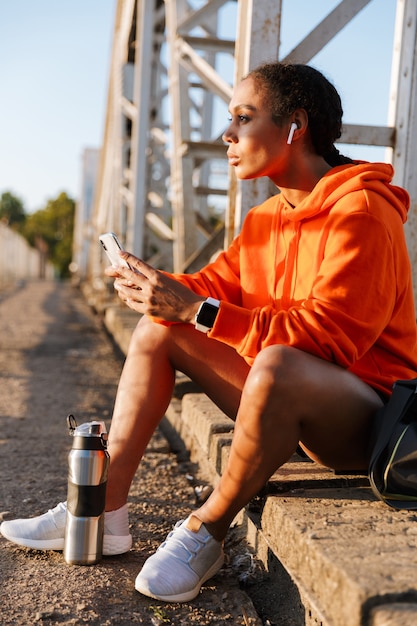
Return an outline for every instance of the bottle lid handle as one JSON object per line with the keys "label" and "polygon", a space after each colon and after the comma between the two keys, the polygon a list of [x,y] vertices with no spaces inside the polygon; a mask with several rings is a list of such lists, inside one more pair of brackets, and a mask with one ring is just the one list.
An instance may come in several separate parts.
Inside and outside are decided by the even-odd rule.
{"label": "bottle lid handle", "polygon": [[75,417],[71,414],[70,413],[67,417],[67,423],[70,436],[71,435],[73,435],[77,426],[77,423]]}

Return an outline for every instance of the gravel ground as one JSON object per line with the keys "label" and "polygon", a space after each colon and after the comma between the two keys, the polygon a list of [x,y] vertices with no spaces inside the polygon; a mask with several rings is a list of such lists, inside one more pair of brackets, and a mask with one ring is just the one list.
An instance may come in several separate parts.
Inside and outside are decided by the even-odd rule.
{"label": "gravel ground", "polygon": [[[0,295],[0,520],[33,516],[44,512],[66,497],[67,456],[72,442],[66,430],[66,416],[72,412],[80,422],[104,418],[108,427],[123,359],[103,329],[100,319],[92,313],[76,288],[66,283],[33,282],[19,285]],[[147,624],[251,625],[274,624],[267,616],[259,617],[247,592],[249,586],[261,604],[268,589],[264,576],[252,558],[237,527],[230,532],[225,547],[227,558],[225,567],[207,584],[193,603],[167,604],[145,598],[134,590],[134,580],[145,559],[153,552],[178,520],[184,518],[195,506],[194,484],[203,481],[197,468],[174,454],[162,434],[157,432],[151,442],[132,486],[129,502],[131,529],[134,540],[133,549],[126,555],[105,558],[95,566],[68,566],[60,552],[41,552],[15,546],[0,536],[0,621],[1,625],[64,624]]]}

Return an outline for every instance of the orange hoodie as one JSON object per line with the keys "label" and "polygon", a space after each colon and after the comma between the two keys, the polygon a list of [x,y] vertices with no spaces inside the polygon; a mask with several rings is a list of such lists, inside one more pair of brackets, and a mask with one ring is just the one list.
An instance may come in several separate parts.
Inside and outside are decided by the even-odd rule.
{"label": "orange hoodie", "polygon": [[358,163],[334,168],[320,180],[307,198],[294,209],[280,193],[249,212],[239,235],[228,249],[199,273],[175,276],[197,293],[222,300],[219,313],[209,336],[233,347],[250,365],[262,348],[272,344],[282,344],[296,347],[348,369],[374,388],[389,394],[395,380],[417,376],[417,336],[410,266],[403,228],[409,206],[409,197],[406,191],[390,184],[394,170],[387,164]]}

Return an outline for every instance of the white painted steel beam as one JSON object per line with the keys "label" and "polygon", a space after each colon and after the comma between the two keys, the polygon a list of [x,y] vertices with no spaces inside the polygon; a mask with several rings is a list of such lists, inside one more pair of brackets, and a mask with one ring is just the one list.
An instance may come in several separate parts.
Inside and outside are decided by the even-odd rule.
{"label": "white painted steel beam", "polygon": [[145,216],[147,204],[147,195],[149,183],[147,179],[148,173],[147,145],[150,127],[151,86],[153,65],[154,3],[146,0],[139,0],[137,5],[134,71],[133,96],[133,104],[136,114],[132,117],[131,146],[131,157],[130,168],[132,172],[132,177],[129,189],[132,195],[132,200],[128,205],[129,209],[126,226],[126,247],[141,259],[144,255],[145,231]]}
{"label": "white painted steel beam", "polygon": [[396,130],[396,138],[392,158],[395,171],[395,182],[406,188],[410,195],[411,203],[406,229],[407,243],[412,264],[415,299],[417,304],[417,172],[416,168],[417,158],[417,145],[416,141],[417,133],[417,0],[397,0],[397,9],[391,87],[391,97],[389,115],[389,121]]}
{"label": "white painted steel beam", "polygon": [[[280,30],[282,6],[282,0],[238,0],[238,18],[236,40],[234,84],[236,84],[252,69],[265,61],[279,58]],[[230,167],[229,180],[230,178],[228,201],[226,213],[225,246],[229,245],[234,237],[240,229],[242,221],[250,208],[258,204],[271,195],[273,188],[269,180],[265,178],[249,181],[237,181],[233,170]]]}
{"label": "white painted steel beam", "polygon": [[306,64],[321,50],[372,0],[342,0],[333,11],[332,11],[289,53],[285,57],[281,59],[283,62],[300,63]]}
{"label": "white painted steel beam", "polygon": [[217,187],[209,182],[213,174],[213,159],[225,160],[226,147],[213,135],[214,105],[215,97],[228,104],[232,91],[231,84],[221,76],[216,66],[218,53],[234,53],[234,42],[222,39],[218,32],[219,20],[218,11],[226,4],[226,0],[212,0],[196,10],[184,0],[165,0],[167,33],[169,90],[171,107],[171,136],[172,140],[170,190],[173,220],[174,242],[174,268],[178,271],[186,270],[189,260],[194,258],[197,250],[203,247],[206,241],[198,227],[198,217],[206,219],[210,208],[209,197],[224,195],[223,189],[217,194]]}

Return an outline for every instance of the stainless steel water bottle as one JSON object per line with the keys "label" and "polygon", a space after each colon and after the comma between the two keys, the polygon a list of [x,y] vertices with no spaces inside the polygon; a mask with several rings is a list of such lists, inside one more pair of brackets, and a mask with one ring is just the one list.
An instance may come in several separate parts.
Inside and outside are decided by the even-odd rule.
{"label": "stainless steel water bottle", "polygon": [[64,550],[64,559],[68,564],[88,565],[96,563],[101,559],[104,527],[105,494],[109,461],[109,455],[107,451],[107,434],[104,422],[94,421],[77,426],[74,416],[70,415],[67,419],[70,433],[73,437],[73,444],[69,456],[67,511]]}

